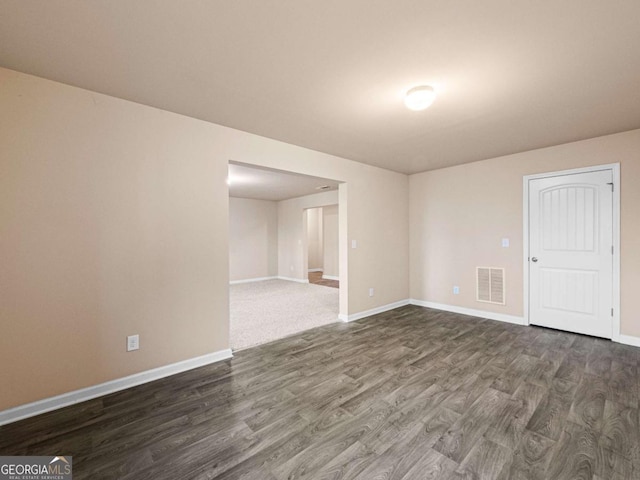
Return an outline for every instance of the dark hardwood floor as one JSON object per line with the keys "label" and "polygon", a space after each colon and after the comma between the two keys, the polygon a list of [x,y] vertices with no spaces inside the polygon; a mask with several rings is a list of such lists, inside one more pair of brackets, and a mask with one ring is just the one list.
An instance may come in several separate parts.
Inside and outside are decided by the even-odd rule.
{"label": "dark hardwood floor", "polygon": [[323,272],[309,272],[308,275],[309,283],[335,288],[339,288],[339,281],[335,280],[323,279]]}
{"label": "dark hardwood floor", "polygon": [[337,323],[235,354],[235,358],[0,428],[1,455],[73,455],[75,479],[234,479],[257,480],[296,479],[555,479],[584,479],[607,480],[640,478],[640,432],[638,427],[639,349],[588,337],[532,327],[518,326],[409,306],[348,324]]}

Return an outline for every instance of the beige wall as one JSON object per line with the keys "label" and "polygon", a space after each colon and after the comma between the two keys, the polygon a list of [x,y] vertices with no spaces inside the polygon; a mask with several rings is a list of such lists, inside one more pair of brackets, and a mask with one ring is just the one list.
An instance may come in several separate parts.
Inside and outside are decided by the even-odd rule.
{"label": "beige wall", "polygon": [[[637,289],[640,284],[640,249],[637,242],[640,237],[640,129],[629,132],[597,138],[414,175],[410,176],[410,229],[411,297],[415,299],[519,316],[523,316],[523,175],[620,162],[622,179],[621,194],[621,334],[640,336],[640,320],[637,316],[640,306]],[[475,302],[474,274],[477,265],[501,266],[506,268],[507,305],[498,306]],[[502,237],[510,237],[510,248],[501,248]],[[460,285],[460,295],[452,295],[452,285]]]}
{"label": "beige wall", "polygon": [[308,263],[307,265],[309,270],[322,270],[323,266],[323,227],[322,208],[312,208],[306,210],[307,216],[307,253]]}
{"label": "beige wall", "polygon": [[271,201],[229,197],[229,263],[230,281],[234,281],[277,276],[278,262],[278,235],[277,202]]}
{"label": "beige wall", "polygon": [[[349,313],[349,304],[348,300],[349,284],[349,246],[348,223],[348,210],[347,206],[348,192],[348,184],[341,184],[339,188],[338,220],[339,222],[339,273],[340,288],[339,297],[339,312],[343,313],[345,312]],[[408,257],[409,253],[407,244],[407,273],[409,273],[408,266]]]}
{"label": "beige wall", "polygon": [[339,277],[339,228],[338,205],[333,205],[322,208],[323,220],[323,245],[324,249],[323,260],[323,276]]}
{"label": "beige wall", "polygon": [[[227,164],[231,160],[344,181],[340,193],[340,222],[347,222],[340,241],[345,246],[351,237],[359,240],[359,249],[341,253],[341,277],[348,292],[341,300],[341,308],[354,313],[408,298],[408,176],[250,134],[1,68],[0,71],[0,314],[0,364],[13,367],[0,369],[0,410],[216,351],[228,348],[228,211]],[[125,336],[140,333],[141,349],[136,352],[125,352]],[[376,297],[368,297],[367,288],[376,286]]]}
{"label": "beige wall", "polygon": [[[226,161],[212,159],[211,127],[198,121],[5,70],[0,70],[0,313],[0,385],[0,409],[24,403],[227,348],[228,339],[228,197],[226,182]],[[140,351],[126,353],[126,335],[140,334]]]}

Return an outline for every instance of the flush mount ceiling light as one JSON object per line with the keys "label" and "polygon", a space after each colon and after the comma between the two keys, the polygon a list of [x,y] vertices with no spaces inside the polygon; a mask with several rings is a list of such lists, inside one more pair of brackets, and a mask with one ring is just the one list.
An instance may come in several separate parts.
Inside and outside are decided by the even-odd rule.
{"label": "flush mount ceiling light", "polygon": [[436,93],[432,86],[418,86],[411,89],[406,93],[404,101],[406,107],[411,110],[418,111],[426,109],[432,104],[435,99]]}

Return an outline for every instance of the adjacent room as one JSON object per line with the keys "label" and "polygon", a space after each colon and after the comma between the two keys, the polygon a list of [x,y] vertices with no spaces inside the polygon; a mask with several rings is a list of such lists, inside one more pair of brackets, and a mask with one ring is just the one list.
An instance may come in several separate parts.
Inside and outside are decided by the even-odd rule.
{"label": "adjacent room", "polygon": [[536,2],[430,0],[290,2],[1,0],[0,15],[0,477],[37,479],[200,480],[461,480],[636,480],[640,479],[640,193],[640,4],[637,0]]}
{"label": "adjacent room", "polygon": [[313,328],[337,322],[339,317],[339,208],[338,182],[326,179],[230,163],[228,180],[229,188],[230,346],[233,351],[262,344]]}

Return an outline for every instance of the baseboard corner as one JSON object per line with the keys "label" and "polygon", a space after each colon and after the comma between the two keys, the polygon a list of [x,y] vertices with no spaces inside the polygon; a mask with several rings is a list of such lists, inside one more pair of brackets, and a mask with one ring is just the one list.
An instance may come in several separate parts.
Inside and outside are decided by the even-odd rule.
{"label": "baseboard corner", "polygon": [[346,322],[350,322],[358,320],[381,313],[411,304],[409,299],[404,299],[399,301],[390,303],[385,305],[364,311],[348,315],[347,316],[341,315],[341,320]]}
{"label": "baseboard corner", "polygon": [[620,334],[618,338],[613,340],[615,341],[622,344],[636,347],[640,347],[640,337],[632,336],[628,335]]}

